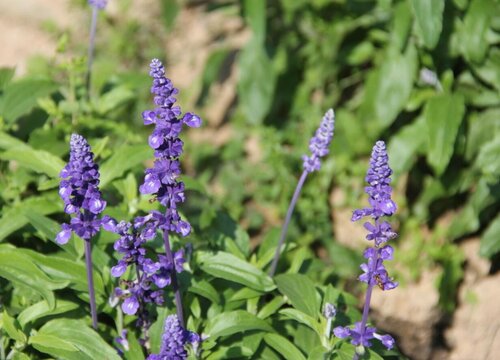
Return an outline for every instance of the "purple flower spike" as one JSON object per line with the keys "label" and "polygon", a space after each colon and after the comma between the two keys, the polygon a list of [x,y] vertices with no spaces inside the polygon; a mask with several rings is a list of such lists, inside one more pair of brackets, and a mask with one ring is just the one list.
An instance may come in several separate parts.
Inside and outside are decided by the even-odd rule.
{"label": "purple flower spike", "polygon": [[166,319],[164,325],[164,331],[162,337],[162,344],[159,354],[152,354],[148,356],[147,360],[183,360],[187,359],[186,345],[191,344],[195,346],[199,343],[200,339],[198,334],[185,330],[181,325],[177,316],[178,315],[169,315]]}
{"label": "purple flower spike", "polygon": [[333,138],[335,121],[335,115],[333,109],[329,109],[325,114],[315,134],[311,139],[309,145],[309,149],[312,154],[308,156],[306,155],[303,156],[303,166],[305,171],[310,172],[317,171],[321,168],[320,158],[323,157],[329,153],[329,147],[330,143]]}
{"label": "purple flower spike", "polygon": [[392,172],[389,166],[385,143],[381,141],[377,141],[373,149],[367,174],[365,178],[368,184],[364,191],[369,195],[369,202],[370,206],[353,212],[352,221],[357,221],[364,217],[370,217],[371,221],[364,224],[364,228],[368,231],[367,240],[373,242],[373,246],[365,250],[363,256],[368,261],[360,266],[363,272],[358,279],[368,285],[361,323],[357,322],[352,329],[340,327],[334,328],[334,335],[339,338],[351,337],[351,344],[358,346],[359,355],[364,351],[364,347],[368,347],[372,345],[370,340],[375,338],[381,341],[383,345],[390,349],[395,345],[394,339],[389,335],[378,335],[375,328],[367,326],[368,314],[373,289],[376,285],[383,290],[390,290],[396,288],[399,284],[390,278],[384,264],[384,261],[393,259],[394,249],[389,245],[384,244],[397,236],[388,222],[382,221],[380,217],[393,215],[397,208],[391,197],[392,189],[390,185]]}

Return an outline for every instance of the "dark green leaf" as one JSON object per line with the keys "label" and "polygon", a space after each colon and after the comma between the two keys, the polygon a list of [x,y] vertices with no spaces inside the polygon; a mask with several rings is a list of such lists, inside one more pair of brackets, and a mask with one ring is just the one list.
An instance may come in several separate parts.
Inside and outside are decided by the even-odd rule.
{"label": "dark green leaf", "polygon": [[447,167],[452,155],[458,131],[462,121],[465,110],[464,97],[459,94],[443,94],[429,100],[424,111],[424,116],[427,126],[429,145],[427,155],[427,160],[437,174],[441,175]]}
{"label": "dark green leaf", "polygon": [[315,319],[318,317],[320,310],[320,305],[317,299],[317,294],[316,289],[313,283],[306,275],[298,274],[283,274],[275,277],[275,281],[280,292],[287,297],[295,308],[307,314]]}
{"label": "dark green leaf", "polygon": [[247,286],[258,291],[268,292],[274,289],[275,287],[270,277],[261,270],[247,262],[231,254],[223,252],[219,252],[215,254],[201,251],[197,253],[199,265],[202,270],[211,275],[216,277],[221,278]]}
{"label": "dark green leaf", "polygon": [[212,302],[216,304],[220,304],[220,296],[216,289],[206,280],[194,281],[194,279],[188,289],[188,291],[197,294],[206,298]]}
{"label": "dark green leaf", "polygon": [[443,14],[445,2],[444,0],[412,0],[411,2],[419,29],[424,43],[427,48],[432,49],[436,46],[441,33],[443,20]]}
{"label": "dark green leaf", "polygon": [[237,310],[235,311],[222,313],[209,320],[204,332],[208,334],[212,338],[216,338],[222,336],[226,336],[239,333],[250,330],[261,330],[271,332],[273,332],[272,327],[265,321],[259,318],[254,315],[242,310]]}
{"label": "dark green leaf", "polygon": [[258,43],[263,43],[266,33],[266,0],[243,0],[243,8],[245,17],[251,28],[253,32],[253,36],[260,42]]}
{"label": "dark green leaf", "polygon": [[474,166],[479,169],[483,175],[493,181],[497,181],[500,176],[500,163],[499,159],[500,149],[500,137],[496,137],[487,143],[483,145],[479,152]]}

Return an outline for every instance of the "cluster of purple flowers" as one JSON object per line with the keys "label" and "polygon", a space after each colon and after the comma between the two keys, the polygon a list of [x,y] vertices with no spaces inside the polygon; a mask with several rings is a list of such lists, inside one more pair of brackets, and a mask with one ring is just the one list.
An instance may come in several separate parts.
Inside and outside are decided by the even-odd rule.
{"label": "cluster of purple flowers", "polygon": [[181,171],[180,164],[178,158],[183,152],[183,143],[179,136],[184,124],[190,127],[201,127],[201,120],[199,116],[188,112],[180,119],[181,111],[180,106],[174,106],[176,100],[175,96],[179,91],[173,87],[171,80],[165,77],[164,67],[158,59],[153,59],[150,65],[150,75],[153,79],[151,91],[154,96],[155,109],[142,112],[145,125],[155,124],[155,128],[149,138],[149,144],[155,151],[155,158],[154,167],[146,170],[144,182],[140,187],[141,194],[153,194],[156,198],[166,209],[165,218],[166,222],[162,225],[162,229],[176,232],[183,236],[187,236],[191,229],[189,223],[181,219],[177,210],[177,204],[185,200],[183,183],[177,180]]}
{"label": "cluster of purple flowers", "polygon": [[181,325],[177,316],[178,315],[169,315],[166,319],[164,325],[164,331],[162,337],[162,344],[159,354],[152,354],[148,356],[147,360],[185,360],[188,355],[186,349],[186,345],[190,344],[196,349],[200,341],[200,336],[197,334],[184,329]]}
{"label": "cluster of purple flowers", "polygon": [[339,338],[351,337],[351,344],[362,347],[358,350],[362,352],[364,347],[368,347],[372,345],[370,340],[375,338],[381,341],[383,345],[390,349],[394,346],[394,339],[389,335],[378,335],[375,328],[367,326],[368,314],[373,287],[376,285],[383,290],[391,290],[399,285],[389,277],[383,261],[392,260],[394,249],[385,243],[397,236],[389,223],[381,220],[381,216],[392,216],[396,210],[396,206],[391,197],[392,189],[390,185],[392,171],[389,166],[385,143],[377,140],[372,152],[369,169],[365,179],[369,185],[364,190],[369,196],[369,207],[363,209],[355,210],[352,217],[352,221],[356,221],[366,216],[373,218],[373,223],[367,222],[363,225],[369,232],[365,239],[374,242],[374,247],[369,248],[363,253],[368,262],[361,265],[363,273],[358,279],[368,284],[365,303],[361,322],[355,323],[353,328],[345,327],[336,327],[333,334]]}
{"label": "cluster of purple flowers", "polygon": [[99,174],[98,167],[94,162],[94,157],[90,147],[86,140],[81,135],[73,134],[70,140],[70,158],[68,164],[64,167],[60,173],[61,180],[59,188],[59,193],[65,205],[64,211],[68,214],[73,215],[70,224],[62,223],[62,230],[57,234],[56,241],[60,244],[66,244],[71,236],[72,231],[83,239],[89,241],[100,230],[101,226],[108,230],[112,227],[113,221],[108,215],[100,219],[98,215],[103,211],[106,206],[106,202],[102,199],[99,189]]}
{"label": "cluster of purple flowers", "polygon": [[306,155],[303,156],[303,166],[305,171],[309,172],[318,171],[321,166],[320,158],[323,157],[329,153],[329,146],[334,134],[335,116],[333,109],[329,109],[325,114],[315,134],[311,139],[309,143],[309,149],[312,154],[308,156]]}
{"label": "cluster of purple flowers", "polygon": [[[121,284],[125,287],[115,289],[115,293],[118,297],[123,298],[122,309],[127,315],[133,315],[137,313],[141,304],[151,303],[162,305],[164,301],[162,289],[171,283],[172,271],[179,273],[183,270],[184,258],[184,251],[180,250],[175,253],[173,265],[164,255],[158,255],[158,260],[154,261],[147,256],[144,244],[156,236],[156,230],[164,220],[164,216],[156,210],[146,216],[135,218],[133,224],[123,221],[118,224],[114,230],[120,237],[114,244],[114,249],[124,255],[111,270],[112,277],[121,277],[129,267],[135,267],[136,276],[135,280],[122,280]],[[143,313],[146,309],[141,309]]]}

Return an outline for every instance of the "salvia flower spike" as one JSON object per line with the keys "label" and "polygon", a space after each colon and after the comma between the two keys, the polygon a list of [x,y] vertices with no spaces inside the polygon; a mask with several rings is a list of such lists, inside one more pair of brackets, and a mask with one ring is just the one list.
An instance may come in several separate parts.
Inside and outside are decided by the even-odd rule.
{"label": "salvia flower spike", "polygon": [[289,205],[276,250],[269,272],[269,276],[274,276],[283,244],[284,244],[289,224],[297,201],[308,174],[319,170],[321,166],[321,162],[320,159],[329,153],[329,146],[334,135],[335,115],[333,109],[329,109],[325,114],[318,128],[309,143],[309,148],[312,154],[303,156],[303,171],[295,190],[291,201]]}
{"label": "salvia flower spike", "polygon": [[[154,129],[149,138],[149,144],[155,151],[155,160],[153,168],[145,170],[145,179],[139,190],[143,194],[152,194],[165,207],[164,220],[159,227],[163,232],[166,260],[171,264],[175,263],[169,241],[169,233],[174,232],[184,237],[190,233],[191,227],[187,221],[182,220],[177,210],[178,203],[185,201],[184,188],[184,183],[178,180],[181,170],[179,158],[183,151],[183,143],[179,136],[184,125],[191,127],[201,127],[201,118],[193,113],[185,113],[181,118],[181,110],[179,106],[175,106],[177,90],[165,75],[165,70],[161,62],[157,59],[152,59],[150,66],[150,76],[154,79],[151,89],[156,107],[152,110],[148,110],[142,113],[145,126],[154,124]],[[176,273],[172,272],[171,281],[174,289],[177,314],[180,324],[184,327],[181,295],[177,281]]]}
{"label": "salvia flower spike", "polygon": [[56,242],[62,245],[67,243],[73,232],[84,240],[87,274],[92,320],[94,328],[97,328],[97,318],[92,270],[91,247],[90,240],[103,226],[106,230],[113,226],[114,220],[108,216],[100,218],[99,214],[104,210],[106,203],[102,198],[98,187],[99,183],[99,174],[98,167],[94,162],[94,157],[90,147],[85,138],[80,135],[72,134],[70,141],[70,160],[60,173],[61,182],[59,188],[59,193],[65,204],[65,212],[73,216],[69,224],[63,223],[62,228],[56,238]]}
{"label": "salvia flower spike", "polygon": [[186,345],[191,344],[195,349],[200,342],[200,338],[198,334],[184,329],[181,325],[177,315],[169,315],[166,319],[164,325],[164,331],[162,337],[161,349],[159,354],[152,354],[148,356],[147,360],[183,360],[187,359],[188,355],[186,348]]}
{"label": "salvia flower spike", "polygon": [[388,163],[388,157],[385,142],[377,141],[372,151],[369,168],[365,179],[369,185],[364,190],[369,196],[369,202],[370,206],[353,212],[352,221],[356,221],[364,217],[370,217],[373,222],[365,222],[364,226],[369,232],[365,239],[373,242],[373,247],[367,248],[363,255],[368,261],[360,266],[364,273],[358,277],[360,281],[367,283],[366,297],[361,321],[354,324],[352,328],[339,326],[334,329],[334,335],[339,338],[345,338],[350,337],[353,345],[357,346],[355,359],[364,353],[365,347],[370,347],[372,338],[380,340],[384,346],[391,350],[395,343],[393,338],[389,335],[379,335],[374,327],[367,326],[369,308],[373,289],[376,285],[383,290],[392,290],[399,284],[389,277],[384,265],[384,261],[392,260],[394,250],[387,242],[397,236],[388,222],[381,220],[385,216],[390,216],[394,214],[397,208],[395,203],[391,198],[392,188],[390,184],[392,171]]}
{"label": "salvia flower spike", "polygon": [[88,53],[87,66],[86,81],[86,85],[87,95],[90,91],[91,80],[91,76],[94,53],[96,32],[97,21],[98,11],[104,9],[107,4],[107,0],[88,0],[88,4],[92,7],[92,13],[90,29],[89,42]]}

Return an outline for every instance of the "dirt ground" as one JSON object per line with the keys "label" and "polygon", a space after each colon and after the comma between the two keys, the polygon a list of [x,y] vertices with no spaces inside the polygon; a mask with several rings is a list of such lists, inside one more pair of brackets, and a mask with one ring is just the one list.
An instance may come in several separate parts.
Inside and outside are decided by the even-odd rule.
{"label": "dirt ground", "polygon": [[[374,319],[381,328],[395,335],[402,350],[412,359],[420,360],[431,359],[458,360],[500,360],[500,273],[490,275],[490,263],[478,256],[479,239],[468,239],[460,244],[466,259],[464,279],[460,286],[457,310],[450,316],[443,316],[438,307],[438,293],[435,286],[437,271],[426,274],[416,283],[410,283],[398,288],[390,293],[376,292],[372,301]],[[22,75],[26,70],[28,59],[34,55],[53,56],[56,48],[56,40],[46,30],[48,23],[64,29],[70,27],[85,34],[89,15],[80,8],[71,5],[71,0],[22,0],[16,1],[0,0],[0,67],[16,66],[16,76]],[[248,39],[248,32],[239,18],[227,16],[214,12],[207,15],[201,7],[192,7],[179,13],[176,25],[165,46],[165,51],[172,54],[168,71],[175,84],[182,89],[187,88],[198,76],[210,52],[220,44],[220,38],[224,38],[225,44],[237,48]],[[217,85],[217,96],[206,111],[209,126],[197,136],[199,141],[216,141],[219,145],[230,139],[232,128],[223,121],[234,100],[237,75],[235,69],[231,67],[224,82]],[[158,11],[156,0],[136,0],[133,6],[138,8],[135,12],[139,18]],[[340,242],[350,244],[353,232],[363,229],[334,226],[335,233]],[[332,219],[334,224],[350,224],[350,210],[336,208]],[[248,145],[251,154],[258,156],[258,140],[252,139]],[[342,193],[332,193],[332,203],[341,203]],[[112,2],[106,10],[112,15],[118,10]]]}

